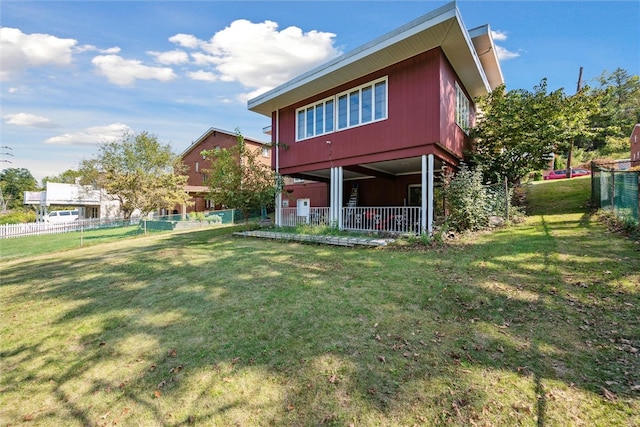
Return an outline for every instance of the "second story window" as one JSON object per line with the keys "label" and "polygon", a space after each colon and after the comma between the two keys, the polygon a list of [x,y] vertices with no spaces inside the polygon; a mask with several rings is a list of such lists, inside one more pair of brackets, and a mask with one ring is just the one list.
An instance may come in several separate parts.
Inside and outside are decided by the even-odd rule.
{"label": "second story window", "polygon": [[456,82],[456,102],[455,119],[457,124],[467,133],[469,132],[470,128],[470,105],[469,101],[464,92]]}
{"label": "second story window", "polygon": [[328,133],[373,122],[379,120],[387,119],[387,79],[386,77],[350,90],[319,102],[300,108],[296,110],[296,140],[301,140]]}
{"label": "second story window", "polygon": [[268,159],[269,155],[269,148],[267,147],[262,147],[262,157],[267,157]]}
{"label": "second story window", "polygon": [[327,133],[333,131],[334,127],[334,100],[331,98],[297,110],[296,120],[297,126],[296,139],[299,140]]}

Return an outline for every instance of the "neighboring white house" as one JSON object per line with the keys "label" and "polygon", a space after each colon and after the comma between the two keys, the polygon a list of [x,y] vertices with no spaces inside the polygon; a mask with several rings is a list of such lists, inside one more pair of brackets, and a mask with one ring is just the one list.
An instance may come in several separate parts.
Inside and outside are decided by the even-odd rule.
{"label": "neighboring white house", "polygon": [[70,184],[47,182],[45,191],[37,192],[28,191],[24,193],[24,205],[35,205],[37,210],[37,220],[41,222],[51,208],[60,207],[73,207],[78,209],[79,213],[79,218],[84,219],[92,218],[101,219],[109,219],[121,217],[122,215],[119,202],[102,190],[97,189],[91,186],[85,186],[78,184]]}

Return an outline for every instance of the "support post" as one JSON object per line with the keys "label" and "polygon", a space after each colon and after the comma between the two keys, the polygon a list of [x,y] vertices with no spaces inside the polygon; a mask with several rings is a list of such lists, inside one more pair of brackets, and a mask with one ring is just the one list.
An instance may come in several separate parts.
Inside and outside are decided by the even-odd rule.
{"label": "support post", "polygon": [[428,172],[427,179],[428,183],[427,198],[427,230],[430,236],[433,231],[434,197],[434,154],[429,154],[427,158],[428,168]]}
{"label": "support post", "polygon": [[421,159],[421,210],[420,229],[420,233],[423,234],[427,231],[427,226],[428,222],[427,215],[427,173],[428,175],[427,166],[427,156],[422,154]]}

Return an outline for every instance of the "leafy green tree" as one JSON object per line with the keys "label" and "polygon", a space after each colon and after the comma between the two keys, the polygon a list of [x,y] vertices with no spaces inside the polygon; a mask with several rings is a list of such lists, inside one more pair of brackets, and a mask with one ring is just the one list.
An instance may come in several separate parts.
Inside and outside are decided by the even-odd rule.
{"label": "leafy green tree", "polygon": [[143,215],[160,208],[171,208],[176,205],[186,203],[189,197],[183,186],[187,183],[184,165],[179,157],[173,154],[169,145],[163,145],[158,142],[157,137],[146,132],[138,134],[127,134],[118,142],[106,143],[101,146],[97,157],[81,162],[82,184],[91,184],[104,189],[112,197],[120,202],[124,217],[129,218],[136,209]]}
{"label": "leafy green tree", "polygon": [[506,177],[510,183],[517,183],[530,172],[544,168],[548,165],[550,153],[565,152],[578,143],[582,144],[592,136],[590,118],[597,106],[587,87],[571,97],[566,96],[562,88],[547,94],[547,82],[544,78],[532,92],[522,89],[505,92],[503,87],[478,100],[479,109],[482,113],[471,133],[473,145],[470,155],[471,161],[482,166],[487,182],[500,182]]}
{"label": "leafy green tree", "polygon": [[273,203],[276,189],[276,177],[271,168],[260,161],[257,152],[248,148],[240,131],[236,129],[237,144],[231,148],[225,149],[206,150],[201,153],[211,162],[211,167],[208,171],[207,183],[209,187],[209,198],[216,203],[241,211],[245,222],[247,222],[251,211]]}
{"label": "leafy green tree", "polygon": [[24,168],[8,168],[0,171],[0,187],[2,198],[2,206],[0,206],[3,210],[12,209],[18,209],[23,208],[24,192],[37,190],[38,186],[36,180],[28,169]]}
{"label": "leafy green tree", "polygon": [[548,94],[546,78],[532,92],[522,89],[506,91],[504,87],[496,88],[491,94],[478,100],[479,109],[482,113],[471,133],[473,144],[470,156],[472,163],[481,164],[487,181],[494,182],[501,182],[505,176],[510,182],[517,182],[531,171],[545,167],[549,154],[555,151],[560,133],[558,116],[564,97],[562,89]]}
{"label": "leafy green tree", "polygon": [[597,98],[600,107],[591,115],[591,127],[598,132],[590,142],[589,149],[593,150],[597,149],[606,152],[614,152],[622,150],[628,150],[628,138],[632,131],[635,124],[640,122],[640,75],[630,75],[626,70],[619,68],[611,73],[603,72],[596,80],[597,86],[590,90],[593,96]]}

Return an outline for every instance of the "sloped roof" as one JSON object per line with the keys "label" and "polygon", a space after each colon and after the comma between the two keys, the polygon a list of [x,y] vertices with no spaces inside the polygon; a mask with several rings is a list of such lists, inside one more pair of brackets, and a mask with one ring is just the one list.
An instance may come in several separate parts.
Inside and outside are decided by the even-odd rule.
{"label": "sloped roof", "polygon": [[[191,143],[180,155],[181,158],[183,158],[203,141],[215,132],[221,133],[235,137],[237,133],[228,131],[213,127],[211,127],[202,135],[196,140]],[[269,143],[249,138],[243,136],[245,141],[245,142],[258,145],[269,145]]]}
{"label": "sloped roof", "polygon": [[474,29],[472,35],[465,27],[456,4],[452,2],[437,9],[415,20],[352,51],[334,59],[248,101],[249,110],[268,116],[276,110],[394,64],[434,48],[441,47],[466,89],[472,97],[485,95],[504,82],[489,27],[485,26]]}

